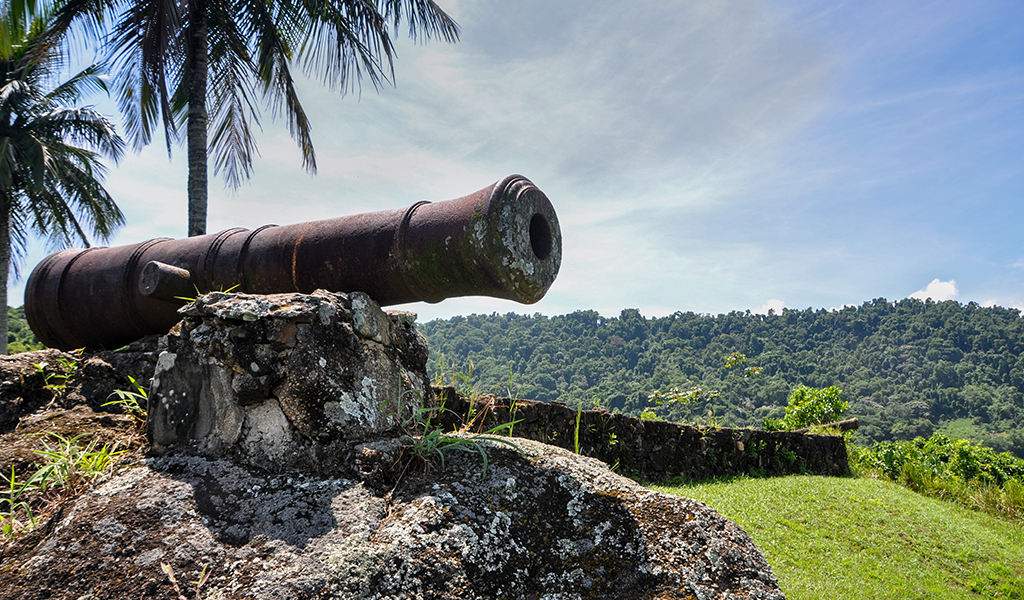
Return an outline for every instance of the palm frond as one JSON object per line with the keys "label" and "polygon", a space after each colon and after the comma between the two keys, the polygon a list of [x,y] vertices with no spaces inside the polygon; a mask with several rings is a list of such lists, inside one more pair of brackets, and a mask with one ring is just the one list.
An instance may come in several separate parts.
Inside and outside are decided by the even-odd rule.
{"label": "palm frond", "polygon": [[[123,118],[125,133],[136,150],[147,144],[162,127],[168,151],[184,135],[192,81],[199,76],[189,59],[197,50],[189,33],[195,23],[206,23],[208,60],[205,104],[208,115],[208,151],[213,154],[215,174],[221,174],[230,188],[251,177],[253,157],[258,153],[253,131],[261,125],[257,96],[276,117],[282,115],[302,154],[303,168],[315,173],[317,168],[311,125],[296,90],[293,67],[344,95],[360,88],[365,78],[376,88],[394,81],[394,33],[404,28],[413,40],[440,39],[451,43],[459,39],[459,25],[432,0],[179,0],[62,0],[50,22],[57,39],[83,28],[96,37],[109,28],[105,41],[115,76],[114,93]],[[50,94],[56,104],[76,103],[86,91],[106,91],[99,65],[95,72],[84,72]],[[76,140],[91,144],[106,137],[87,137],[80,130],[70,129]],[[108,144],[101,152],[116,157],[121,150]]]}
{"label": "palm frond", "polygon": [[73,104],[79,102],[86,94],[98,92],[108,93],[108,88],[104,79],[104,74],[108,71],[106,63],[92,64],[59,85],[46,95],[47,100],[55,104]]}
{"label": "palm frond", "polygon": [[258,110],[254,104],[252,84],[254,76],[235,61],[223,60],[211,60],[211,78],[210,87],[212,112],[209,116],[211,127],[209,146],[214,156],[215,174],[223,173],[227,187],[236,188],[251,175],[252,157],[258,151],[250,123],[259,126]]}
{"label": "palm frond", "polygon": [[38,114],[35,120],[40,130],[46,132],[50,146],[54,145],[60,141],[88,145],[97,148],[102,153],[117,162],[124,153],[124,141],[118,136],[112,123],[104,116],[90,107],[68,108],[55,107]]}
{"label": "palm frond", "polygon": [[171,86],[167,75],[181,71],[184,54],[182,29],[184,21],[183,8],[187,3],[170,0],[144,0],[131,3],[113,29],[109,42],[114,63],[117,69],[119,107],[125,117],[126,130],[137,150],[150,142],[158,122],[162,124],[169,154],[177,133],[171,103]]}
{"label": "palm frond", "polygon": [[316,159],[311,136],[311,126],[297,94],[290,68],[294,47],[300,39],[300,23],[293,15],[282,14],[282,10],[275,14],[259,6],[253,6],[249,13],[250,19],[248,23],[255,37],[257,70],[264,97],[272,109],[274,118],[283,112],[287,121],[290,135],[296,140],[303,157],[303,167],[312,173],[316,172]]}
{"label": "palm frond", "polygon": [[93,40],[102,40],[106,34],[107,23],[111,20],[113,16],[123,11],[125,2],[121,0],[63,0],[57,4],[53,15],[48,22],[48,29],[55,38],[61,40],[68,38],[77,41],[85,42]]}
{"label": "palm frond", "polygon": [[387,0],[384,4],[384,17],[392,22],[395,29],[399,28],[403,17],[408,25],[408,34],[411,39],[417,40],[419,35],[423,35],[427,39],[441,37],[447,42],[454,42],[458,40],[460,32],[457,23],[448,15],[432,0]]}
{"label": "palm frond", "polygon": [[10,274],[16,279],[20,278],[20,266],[27,252],[29,226],[26,222],[27,212],[23,207],[24,203],[24,196],[14,195],[7,198],[10,204],[9,219],[9,239],[10,247],[8,253]]}
{"label": "palm frond", "polygon": [[358,0],[295,0],[301,3],[305,11],[303,29],[307,32],[299,52],[306,75],[318,75],[323,83],[342,93],[356,89],[365,73],[376,89],[393,75],[394,46],[388,32],[388,22],[372,3]]}
{"label": "palm frond", "polygon": [[124,143],[106,118],[90,107],[65,106],[77,102],[85,91],[104,88],[100,75],[103,65],[91,66],[64,82],[51,81],[62,60],[53,33],[42,28],[38,20],[25,25],[16,36],[20,41],[15,52],[0,57],[3,84],[0,88],[0,195],[9,225],[9,248],[0,249],[0,255],[7,255],[11,269],[17,278],[29,233],[34,232],[47,239],[52,248],[79,243],[88,245],[90,235],[106,240],[124,221],[123,215],[102,185],[104,169],[101,159],[107,157],[116,160],[124,153]]}

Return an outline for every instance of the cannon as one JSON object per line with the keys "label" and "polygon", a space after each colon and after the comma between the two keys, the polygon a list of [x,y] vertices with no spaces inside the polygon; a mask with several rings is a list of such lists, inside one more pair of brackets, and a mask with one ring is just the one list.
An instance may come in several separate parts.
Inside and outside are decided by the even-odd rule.
{"label": "cannon", "polygon": [[184,239],[159,238],[127,246],[60,250],[37,264],[26,284],[25,317],[38,339],[48,346],[61,349],[114,349],[151,334],[166,333],[180,318],[176,310],[199,293],[230,290],[256,294],[293,292],[310,293],[319,288],[337,292],[364,291],[383,306],[419,301],[436,302],[452,297],[480,295],[533,303],[541,299],[555,279],[561,262],[561,236],[556,214],[546,195],[524,176],[513,175],[466,197],[432,203],[423,200],[408,207],[283,226],[269,225],[250,230],[240,228]]}

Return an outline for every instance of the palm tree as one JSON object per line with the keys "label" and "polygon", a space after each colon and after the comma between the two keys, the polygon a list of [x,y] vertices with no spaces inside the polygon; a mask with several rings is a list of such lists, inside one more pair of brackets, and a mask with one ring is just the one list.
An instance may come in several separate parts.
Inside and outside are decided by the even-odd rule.
{"label": "palm tree", "polygon": [[292,64],[300,64],[304,72],[343,94],[358,87],[365,74],[376,88],[393,79],[394,49],[390,32],[407,23],[410,37],[442,38],[450,42],[458,40],[457,24],[431,0],[68,0],[57,20],[66,29],[81,19],[92,33],[101,31],[106,21],[115,21],[106,42],[116,66],[117,93],[129,136],[137,149],[149,143],[156,129],[163,128],[169,154],[184,125],[188,158],[189,236],[206,233],[208,151],[213,153],[215,173],[222,172],[228,186],[236,187],[251,175],[252,155],[257,151],[251,125],[260,123],[259,101],[267,102],[275,116],[283,112],[302,153],[303,168],[315,174],[316,164],[310,125],[294,87]]}
{"label": "palm tree", "polygon": [[88,231],[106,241],[124,220],[123,215],[101,184],[104,168],[100,161],[101,154],[117,160],[123,152],[124,144],[109,121],[93,109],[73,107],[85,92],[106,89],[99,76],[101,69],[94,65],[47,91],[47,86],[55,82],[61,63],[55,37],[45,27],[44,16],[12,15],[8,9],[0,18],[1,37],[9,42],[0,46],[0,197],[0,314],[0,353],[7,354],[7,283],[11,270],[17,276],[29,233],[46,237],[52,247],[64,247],[77,243],[88,245]]}

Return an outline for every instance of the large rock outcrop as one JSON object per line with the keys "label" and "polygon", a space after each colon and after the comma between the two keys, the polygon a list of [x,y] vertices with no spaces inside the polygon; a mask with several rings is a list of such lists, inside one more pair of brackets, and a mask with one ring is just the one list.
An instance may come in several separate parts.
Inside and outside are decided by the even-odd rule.
{"label": "large rock outcrop", "polygon": [[473,452],[448,452],[445,468],[424,471],[424,463],[407,463],[408,445],[381,446],[364,454],[390,473],[400,466],[408,467],[395,489],[347,478],[327,478],[297,474],[272,476],[254,468],[196,456],[167,456],[124,468],[106,483],[68,503],[48,525],[0,549],[0,597],[15,599],[172,598],[170,584],[160,564],[170,565],[182,583],[197,580],[203,567],[213,572],[202,590],[202,598],[474,599],[511,598],[583,599],[590,598],[783,598],[763,556],[742,530],[699,502],[653,492],[609,471],[603,463],[535,442],[515,439],[516,448],[480,440],[490,459],[484,476],[482,459]]}
{"label": "large rock outcrop", "polygon": [[[425,371],[427,349],[410,313],[385,313],[366,295],[319,292],[309,295],[208,294],[186,307],[181,325],[161,343],[148,407],[149,458],[138,452],[115,467],[108,481],[64,500],[46,523],[0,546],[0,599],[175,598],[170,571],[188,596],[216,599],[471,599],[722,598],[783,599],[766,560],[745,532],[701,503],[653,492],[611,471],[606,463],[535,441],[408,429],[421,402],[432,395]],[[74,417],[51,399],[41,415],[24,414],[47,396],[11,403],[11,418],[20,430],[6,432],[5,439],[60,423],[69,434],[91,423],[104,430],[104,440],[133,429],[132,418],[94,413],[121,374],[109,363],[96,358],[88,372],[106,373],[102,384],[76,382],[74,389],[89,396]],[[28,446],[7,457],[24,474]],[[191,589],[204,571],[212,574],[199,591]]]}

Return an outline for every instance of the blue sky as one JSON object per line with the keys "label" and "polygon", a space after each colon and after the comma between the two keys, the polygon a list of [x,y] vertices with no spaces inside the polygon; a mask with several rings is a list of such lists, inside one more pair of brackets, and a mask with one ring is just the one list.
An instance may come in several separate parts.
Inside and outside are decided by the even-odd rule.
{"label": "blue sky", "polygon": [[[407,306],[425,319],[491,311],[556,314],[591,308],[610,316],[632,307],[652,317],[680,310],[708,313],[788,307],[833,308],[877,298],[932,297],[1024,308],[1024,2],[703,0],[690,2],[581,0],[448,0],[440,2],[462,25],[461,43],[399,44],[395,86],[340,97],[310,81],[302,84],[302,98],[313,125],[320,174],[308,176],[284,124],[265,113],[253,180],[234,192],[212,181],[209,230],[282,224],[458,197],[513,173],[525,174],[547,193],[558,212],[563,234],[563,262],[558,279],[542,302],[529,306],[481,297]],[[129,220],[112,243],[126,244],[162,235],[181,238],[185,231],[185,159],[179,148],[170,162],[160,141],[109,170],[107,185]],[[25,264],[25,274],[46,252],[36,248]],[[11,288],[12,305],[23,293],[24,279]],[[114,113],[112,102],[96,99],[101,111]]]}

